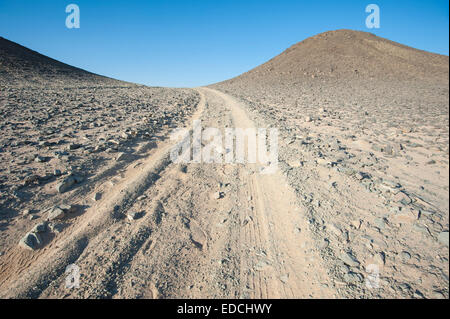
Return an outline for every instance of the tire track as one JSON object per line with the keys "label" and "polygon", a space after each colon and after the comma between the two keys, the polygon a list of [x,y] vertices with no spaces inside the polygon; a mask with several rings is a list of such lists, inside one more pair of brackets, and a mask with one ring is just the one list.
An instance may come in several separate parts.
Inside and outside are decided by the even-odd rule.
{"label": "tire track", "polygon": [[[250,202],[250,207],[254,207],[251,220],[246,222],[252,223],[251,227],[244,228],[241,244],[243,248],[241,271],[250,271],[250,276],[243,276],[244,282],[241,282],[241,292],[245,292],[247,286],[255,288],[249,292],[248,298],[305,298],[313,296],[320,297],[327,297],[332,296],[332,292],[321,286],[321,283],[310,277],[311,272],[323,280],[327,280],[327,274],[326,269],[321,268],[320,255],[312,249],[302,249],[302,243],[313,245],[312,237],[308,232],[308,225],[301,207],[294,192],[289,186],[280,171],[270,174],[257,174],[262,167],[258,164],[242,166],[241,175],[244,181],[246,197],[240,199],[242,203]],[[249,118],[241,105],[228,95],[215,90],[204,88],[205,95],[214,95],[222,99],[229,110],[236,128],[255,128],[253,121]],[[256,253],[245,255],[245,247],[253,247]],[[301,229],[301,233],[296,233],[296,229]],[[311,260],[315,260],[316,264],[310,264]]]}
{"label": "tire track", "polygon": [[[108,229],[124,216],[127,210],[137,198],[159,178],[159,174],[170,164],[169,153],[173,143],[169,141],[163,141],[158,146],[139,166],[129,165],[124,174],[125,178],[103,195],[103,200],[91,207],[70,226],[58,236],[66,236],[58,240],[54,240],[42,250],[34,252],[30,252],[20,259],[15,258],[14,252],[10,253],[11,258],[7,259],[0,271],[4,279],[1,283],[0,289],[2,293],[0,297],[7,298],[37,298],[51,283],[56,281],[64,272],[67,265],[75,262],[93,239],[108,232]],[[200,117],[205,105],[204,97],[199,103],[192,120]],[[16,263],[25,264],[30,260],[29,266],[17,268]]]}

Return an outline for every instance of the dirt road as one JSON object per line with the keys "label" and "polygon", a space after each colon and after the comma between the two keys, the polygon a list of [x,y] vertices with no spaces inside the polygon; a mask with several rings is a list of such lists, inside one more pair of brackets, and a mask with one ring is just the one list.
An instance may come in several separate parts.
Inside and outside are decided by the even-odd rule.
{"label": "dirt road", "polygon": [[[7,254],[0,268],[0,289],[2,297],[130,298],[225,297],[267,298],[332,297],[334,292],[328,288],[326,271],[321,268],[320,258],[308,249],[311,240],[302,209],[281,173],[261,174],[259,164],[175,164],[170,161],[169,154],[174,142],[166,136],[151,147],[140,147],[143,157],[131,163],[118,174],[106,177],[99,184],[103,194],[100,200],[69,221],[70,226],[50,240],[44,248],[33,253],[17,248]],[[255,125],[238,102],[229,96],[214,90],[200,88],[201,101],[192,119],[201,119],[203,127],[214,127],[221,130],[225,127],[251,128]],[[74,263],[80,270],[80,288],[66,289],[66,267]],[[137,217],[129,217],[135,212]]]}

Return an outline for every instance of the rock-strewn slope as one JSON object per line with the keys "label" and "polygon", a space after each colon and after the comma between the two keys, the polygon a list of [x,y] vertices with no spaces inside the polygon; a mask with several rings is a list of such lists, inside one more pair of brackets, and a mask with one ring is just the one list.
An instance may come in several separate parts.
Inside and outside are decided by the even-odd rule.
{"label": "rock-strewn slope", "polygon": [[[0,257],[0,286],[11,275],[19,275],[18,267],[24,260],[14,254],[26,254],[25,260],[33,257],[33,252],[46,246],[50,237],[61,232],[72,223],[67,220],[71,213],[80,214],[87,207],[78,199],[100,200],[102,185],[135,160],[144,156],[166,132],[186,121],[195,110],[199,101],[199,95],[194,90],[155,88],[119,81],[94,74],[51,59],[0,37]],[[51,229],[54,235],[45,235],[41,238],[33,236],[36,225],[41,225],[39,229]]]}
{"label": "rock-strewn slope", "polygon": [[[448,297],[449,133],[449,93],[448,88],[449,58],[404,46],[368,33],[344,30],[323,33],[302,41],[266,63],[235,78],[210,86],[239,98],[246,104],[254,118],[280,129],[283,139],[279,156],[284,163],[284,172],[300,198],[310,209],[308,217],[317,239],[317,247],[321,247],[322,257],[329,265],[329,273],[341,296],[418,297]],[[366,289],[363,278],[368,278],[369,264],[378,264],[380,271],[381,289]]]}
{"label": "rock-strewn slope", "polygon": [[448,57],[419,50],[376,36],[370,33],[348,30],[339,30],[322,33],[297,43],[267,62],[235,78],[223,82],[221,83],[228,86],[261,81],[261,85],[284,85],[289,86],[313,79],[317,79],[340,83],[345,80],[356,80],[371,79],[375,81],[402,80],[420,80],[428,83],[442,81],[448,73]]}
{"label": "rock-strewn slope", "polygon": [[86,71],[63,63],[45,56],[4,38],[0,37],[0,85],[19,87],[40,86],[49,84],[52,86],[61,86],[94,85],[116,85],[121,82],[112,79],[94,74]]}

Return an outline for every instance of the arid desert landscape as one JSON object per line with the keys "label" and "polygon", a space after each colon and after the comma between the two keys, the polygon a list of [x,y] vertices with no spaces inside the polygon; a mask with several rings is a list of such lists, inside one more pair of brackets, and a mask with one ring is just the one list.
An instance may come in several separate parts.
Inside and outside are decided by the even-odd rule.
{"label": "arid desert landscape", "polygon": [[[322,33],[297,43],[269,61],[237,77],[204,87],[180,89],[144,86],[104,77],[61,63],[4,38],[0,38],[0,298],[370,298],[449,298],[449,57],[422,51],[361,31],[339,30]],[[278,128],[278,170],[264,175],[261,163],[174,163],[169,155],[176,142],[170,138],[174,129],[192,130],[194,121],[201,121],[203,128]],[[67,289],[67,268],[74,264],[80,271],[79,288]]]}

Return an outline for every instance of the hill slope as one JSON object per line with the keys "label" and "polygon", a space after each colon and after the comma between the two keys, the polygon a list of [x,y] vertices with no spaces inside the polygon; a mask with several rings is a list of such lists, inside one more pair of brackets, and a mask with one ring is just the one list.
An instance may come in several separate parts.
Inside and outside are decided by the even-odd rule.
{"label": "hill slope", "polygon": [[65,86],[72,85],[78,85],[82,83],[120,83],[119,81],[97,75],[50,58],[4,38],[0,37],[0,83],[13,84],[17,86],[28,85],[45,85],[49,83],[56,84],[60,84]]}
{"label": "hill slope", "polygon": [[348,30],[339,30],[322,33],[295,44],[276,57],[258,67],[237,77],[222,83],[231,84],[247,81],[262,81],[266,84],[275,84],[280,81],[289,84],[316,78],[329,81],[337,81],[359,79],[408,80],[415,79],[428,80],[441,80],[448,76],[448,66],[449,60],[448,56],[444,56],[414,49],[374,35],[370,33]]}
{"label": "hill slope", "polygon": [[[247,113],[262,127],[278,128],[280,137],[279,157],[290,185],[296,190],[300,202],[308,208],[309,227],[316,239],[323,261],[327,266],[331,282],[340,288],[339,296],[356,296],[363,291],[377,297],[414,298],[442,298],[448,294],[449,166],[449,91],[448,87],[449,57],[424,52],[363,32],[339,30],[324,33],[302,41],[266,63],[235,78],[210,86],[237,98],[247,109]],[[380,273],[380,289],[365,289],[362,278],[368,278],[368,270],[375,265]],[[359,255],[360,265],[350,267],[346,257],[347,253]]]}

